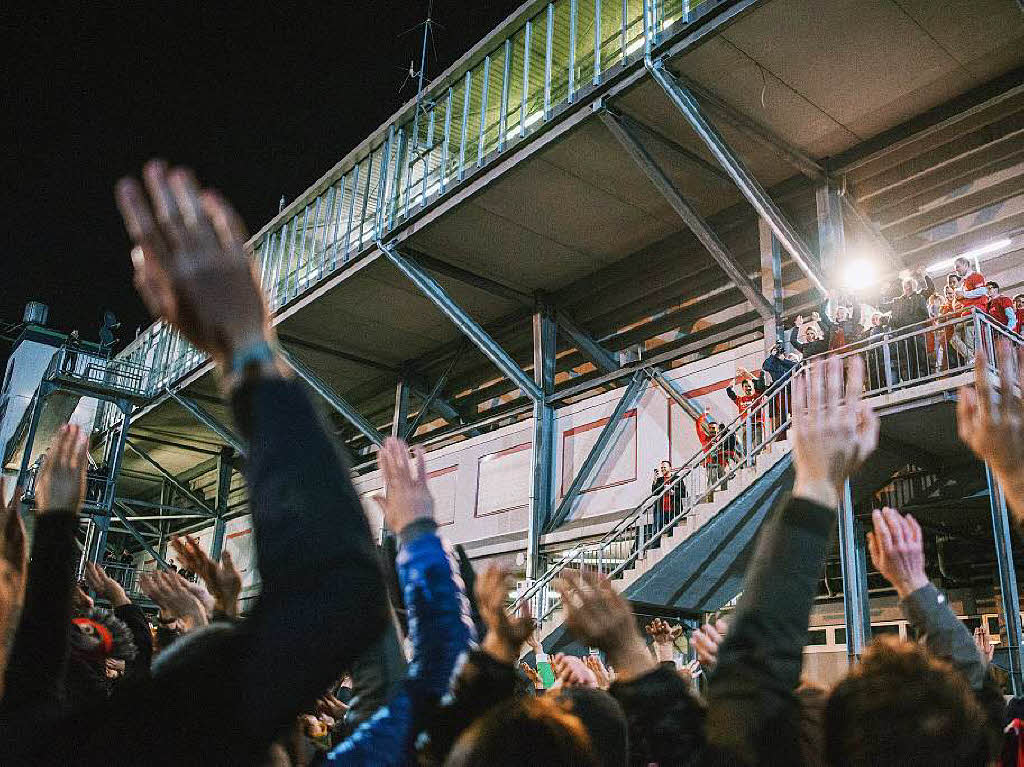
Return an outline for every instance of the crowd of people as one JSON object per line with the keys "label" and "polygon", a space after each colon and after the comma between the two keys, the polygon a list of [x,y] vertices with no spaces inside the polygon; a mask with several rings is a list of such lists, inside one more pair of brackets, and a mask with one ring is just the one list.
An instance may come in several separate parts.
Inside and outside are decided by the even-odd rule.
{"label": "crowd of people", "polygon": [[[690,637],[699,662],[677,668],[674,649],[682,630],[659,619],[640,629],[627,601],[607,581],[566,568],[557,582],[569,634],[591,654],[545,653],[530,612],[509,613],[512,574],[496,565],[477,573],[439,537],[422,451],[390,438],[377,455],[387,492],[376,497],[398,553],[382,560],[350,478],[349,465],[277,353],[268,313],[247,256],[240,219],[219,195],[200,188],[191,173],[153,161],[144,170],[144,184],[123,180],[116,194],[134,248],[135,282],[147,305],[217,361],[238,427],[248,443],[245,468],[262,590],[251,613],[239,615],[241,579],[227,552],[215,563],[189,536],[172,542],[180,566],[198,575],[195,583],[168,569],[146,575],[141,587],[161,611],[155,632],[121,584],[94,564],[85,569],[87,592],[76,582],[78,522],[86,485],[88,435],[73,425],[60,429],[37,478],[30,558],[16,492],[4,512],[0,586],[0,654],[0,764],[149,764],[553,765],[985,765],[999,758],[1006,712],[986,659],[925,573],[922,529],[913,517],[888,508],[874,512],[869,554],[924,638],[922,643],[880,639],[831,691],[803,682],[800,671],[810,612],[834,530],[840,488],[876,448],[879,426],[864,393],[863,360],[817,362],[791,380],[794,484],[764,525],[732,620],[706,625]],[[1024,384],[1024,361],[1001,348],[995,386],[983,350],[978,349],[976,386],[961,391],[958,418],[962,440],[996,473],[1016,518],[1024,520],[1024,403],[1014,384]],[[672,467],[664,466],[654,484],[667,482]],[[695,676],[707,677],[701,694]]]}

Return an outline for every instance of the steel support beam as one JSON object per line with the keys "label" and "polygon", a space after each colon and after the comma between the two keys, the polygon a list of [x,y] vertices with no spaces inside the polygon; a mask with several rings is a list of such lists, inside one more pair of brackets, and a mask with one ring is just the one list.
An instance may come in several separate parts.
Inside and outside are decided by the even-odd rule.
{"label": "steel support beam", "polygon": [[278,336],[281,343],[313,351],[345,361],[384,372],[393,373],[399,372],[398,368],[392,365],[369,359],[353,354],[285,334]]}
{"label": "steel support beam", "polygon": [[554,407],[545,398],[554,391],[556,340],[556,321],[551,306],[540,296],[533,320],[534,369],[535,385],[541,396],[534,399],[534,425],[532,447],[532,468],[526,575],[527,579],[535,579],[544,571],[540,557],[540,538],[550,519],[554,495],[555,423]]}
{"label": "steel support beam", "polygon": [[729,186],[733,183],[731,177],[717,166],[710,163],[703,158],[657,130],[629,114],[621,112],[617,112],[620,119],[633,130],[645,133],[670,150],[698,168],[703,174]]}
{"label": "steel support beam", "polygon": [[751,280],[739,263],[707,222],[683,196],[619,116],[607,110],[602,113],[601,118],[612,134],[703,245],[708,252],[757,311],[765,318],[772,317],[772,307]]}
{"label": "steel support beam", "polygon": [[212,431],[226,443],[232,447],[241,455],[245,455],[247,451],[243,441],[233,431],[223,424],[204,408],[192,399],[167,387],[166,392],[172,399],[199,421]]}
{"label": "steel support beam", "polygon": [[378,446],[383,445],[384,438],[376,428],[349,403],[337,394],[308,367],[286,350],[282,349],[281,353],[283,358],[301,379],[315,391],[335,410],[369,440]]}
{"label": "steel support beam", "polygon": [[536,402],[544,399],[543,389],[524,372],[510,355],[496,343],[492,337],[472,318],[456,304],[449,294],[419,265],[399,252],[395,246],[378,242],[378,247],[384,255],[452,321],[499,369],[529,397]]}
{"label": "steel support beam", "polygon": [[602,372],[612,372],[618,370],[620,366],[617,357],[603,347],[588,333],[580,328],[569,314],[561,310],[557,310],[556,315],[558,330],[562,331],[570,339],[580,352]]}
{"label": "steel support beam", "polygon": [[851,664],[859,662],[866,644],[865,623],[870,624],[870,616],[867,592],[861,588],[861,579],[859,575],[856,528],[849,480],[847,478],[839,504],[839,547],[843,584],[844,611],[846,620],[847,642],[847,654]]}
{"label": "steel support beam", "polygon": [[778,156],[808,178],[819,182],[826,180],[826,171],[822,165],[805,153],[785,141],[764,126],[750,118],[713,93],[701,87],[689,79],[676,75],[674,76],[698,99],[710,108],[731,126]]}
{"label": "steel support beam", "polygon": [[845,260],[846,244],[841,192],[837,185],[832,182],[820,184],[816,189],[816,198],[819,258],[820,267],[830,284],[837,284],[838,270]]}
{"label": "steel support beam", "polygon": [[611,451],[622,428],[625,414],[634,408],[647,387],[648,377],[645,371],[637,371],[623,391],[613,411],[604,424],[595,442],[580,466],[561,502],[552,515],[544,532],[549,532],[559,527],[571,518],[581,493],[592,484],[598,472],[608,459]]}
{"label": "steel support beam", "polygon": [[180,492],[196,504],[205,513],[209,516],[215,516],[214,510],[210,507],[192,491],[179,481],[165,468],[149,455],[134,444],[131,440],[127,440],[126,447],[156,469],[159,474]]}
{"label": "steel support beam", "polygon": [[704,412],[703,406],[696,400],[685,395],[675,382],[668,378],[660,368],[655,367],[650,369],[654,382],[673,400],[678,404],[687,415],[696,421]]}
{"label": "steel support beam", "polygon": [[993,531],[1005,629],[1007,637],[1006,647],[1009,673],[1013,695],[1020,696],[1024,690],[1024,677],[1021,672],[1024,667],[1024,648],[1022,648],[1022,634],[1018,586],[1013,558],[1013,544],[1010,529],[1009,516],[1003,491],[990,467],[986,464],[985,468],[989,494]]}
{"label": "steel support beam", "polygon": [[428,270],[474,287],[500,298],[527,306],[533,307],[533,295],[492,279],[443,261],[420,251],[407,247],[403,249],[404,255]]}
{"label": "steel support beam", "polygon": [[903,258],[895,249],[889,240],[882,234],[880,229],[848,194],[843,194],[840,199],[845,212],[849,214],[850,219],[855,222],[886,258],[895,268],[902,268],[904,264]]}
{"label": "steel support beam", "polygon": [[89,561],[99,564],[103,562],[105,556],[108,534],[110,526],[110,518],[109,514],[100,514],[92,517],[94,528],[94,532],[90,549],[87,553]]}
{"label": "steel support beam", "polygon": [[124,511],[131,511],[119,502],[115,502],[112,508],[112,512],[120,521],[125,527],[131,536],[158,562],[166,569],[168,564],[155,548],[154,549],[145,538],[134,526],[129,520]]}
{"label": "steel support beam", "polygon": [[231,450],[224,450],[218,459],[218,478],[216,492],[216,502],[217,514],[215,522],[209,551],[209,555],[214,562],[219,562],[223,548],[229,497],[230,495],[233,470]]}
{"label": "steel support beam", "polygon": [[210,456],[216,456],[219,452],[213,449],[201,448],[175,441],[149,435],[134,431],[131,435],[132,439],[136,440],[198,453]]}
{"label": "steel support beam", "polygon": [[409,386],[404,377],[398,380],[396,384],[395,397],[395,403],[392,422],[391,436],[398,438],[405,438],[407,433],[407,428],[409,408]]}
{"label": "steel support beam", "polygon": [[785,343],[785,329],[782,315],[784,306],[784,290],[782,274],[782,248],[771,229],[763,219],[758,219],[759,242],[761,265],[761,277],[762,293],[772,301],[773,317],[765,322],[764,331],[765,353],[769,354],[776,344]]}
{"label": "steel support beam", "polygon": [[648,58],[647,65],[651,74],[729,175],[760,216],[767,221],[784,247],[818,290],[824,295],[828,292],[814,255],[795,228],[738,156],[730,148],[720,133],[709,120],[694,95],[669,72],[663,60],[652,61]]}

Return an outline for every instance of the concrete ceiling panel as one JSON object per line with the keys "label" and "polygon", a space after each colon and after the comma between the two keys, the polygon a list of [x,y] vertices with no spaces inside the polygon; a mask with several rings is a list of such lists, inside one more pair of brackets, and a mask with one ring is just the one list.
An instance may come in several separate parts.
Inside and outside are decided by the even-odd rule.
{"label": "concrete ceiling panel", "polygon": [[969,2],[936,2],[932,0],[896,0],[899,7],[922,27],[949,53],[960,63],[969,66],[975,62],[983,61],[998,50],[1010,45],[1015,46],[1019,57],[1024,51],[1024,17],[1018,4],[1010,0],[973,0]]}
{"label": "concrete ceiling panel", "polygon": [[803,0],[774,0],[731,26],[722,36],[753,60],[747,66],[756,69],[755,61],[841,124],[849,127],[866,115],[888,106],[896,106],[900,100],[949,74],[959,66],[956,60],[892,0],[832,0],[826,3]]}

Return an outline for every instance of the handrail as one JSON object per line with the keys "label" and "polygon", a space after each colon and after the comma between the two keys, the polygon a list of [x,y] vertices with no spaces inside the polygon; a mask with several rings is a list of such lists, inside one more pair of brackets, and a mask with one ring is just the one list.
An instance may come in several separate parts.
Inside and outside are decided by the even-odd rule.
{"label": "handrail", "polygon": [[[548,598],[550,584],[568,567],[593,567],[602,575],[613,578],[640,559],[691,510],[747,466],[752,466],[757,455],[774,442],[790,425],[789,384],[794,376],[816,357],[805,360],[768,388],[755,404],[729,424],[712,444],[696,453],[676,473],[671,483],[648,496],[597,541],[576,546],[549,568],[512,601],[509,610],[514,611],[531,601],[534,615],[542,622],[558,608],[557,599]],[[852,343],[828,354],[843,360],[856,356],[865,357],[868,369],[865,396],[874,397],[898,389],[968,372],[973,368],[972,354],[965,356],[939,370],[933,369],[926,348],[927,335],[968,339],[988,350],[989,363],[994,366],[993,348],[997,337],[1024,346],[1024,338],[996,322],[986,314],[972,310],[968,314],[946,316]],[[716,476],[700,486],[698,467],[706,467],[709,459],[725,452],[732,443],[746,445],[744,453]],[[650,513],[657,502],[678,489],[689,478],[694,478],[684,497],[668,519]]]}

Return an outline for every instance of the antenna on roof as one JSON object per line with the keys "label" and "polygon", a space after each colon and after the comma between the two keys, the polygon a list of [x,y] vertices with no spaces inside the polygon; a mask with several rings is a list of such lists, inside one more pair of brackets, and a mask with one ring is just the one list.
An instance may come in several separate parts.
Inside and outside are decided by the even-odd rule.
{"label": "antenna on roof", "polygon": [[[414,60],[410,60],[407,75],[400,88],[400,92],[410,80],[416,80],[417,84],[416,107],[417,113],[426,112],[433,108],[434,103],[424,101],[424,89],[427,83],[427,65],[428,47],[434,48],[433,30],[435,26],[443,27],[434,20],[432,15],[434,0],[429,0],[426,20],[409,29],[404,35],[422,26],[423,30],[420,63],[417,71]],[[419,137],[415,136],[413,140],[417,146]],[[433,49],[436,58],[436,48]]]}

